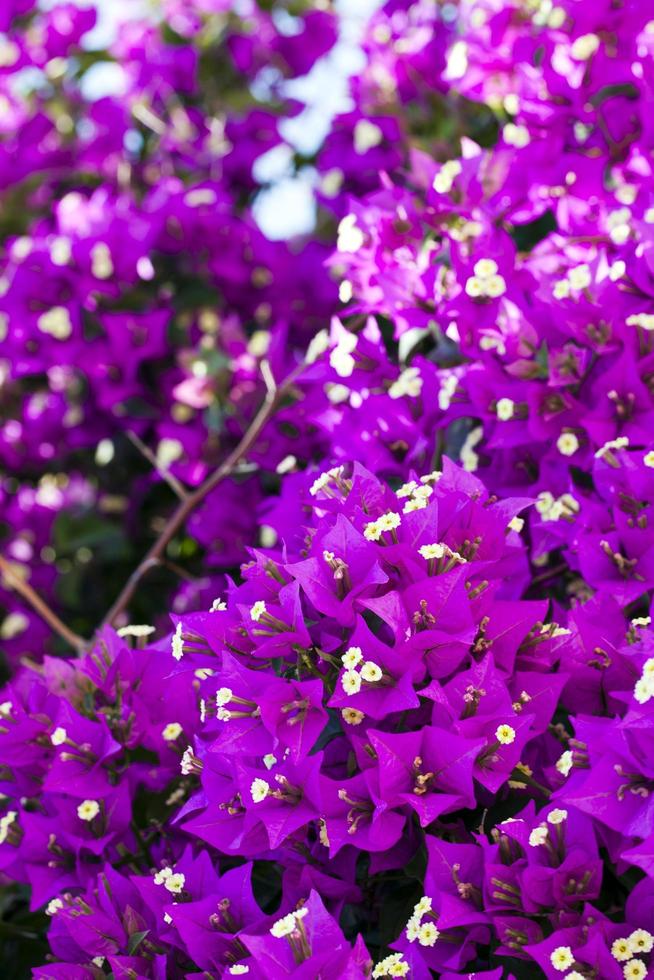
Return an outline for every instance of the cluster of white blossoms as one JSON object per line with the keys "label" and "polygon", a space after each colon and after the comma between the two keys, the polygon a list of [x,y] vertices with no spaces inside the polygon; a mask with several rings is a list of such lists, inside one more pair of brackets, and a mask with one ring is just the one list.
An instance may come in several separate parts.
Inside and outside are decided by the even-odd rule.
{"label": "cluster of white blossoms", "polygon": [[177,895],[182,893],[185,883],[185,875],[180,872],[175,872],[169,867],[165,867],[156,873],[153,878],[155,884],[162,885],[172,894]]}
{"label": "cluster of white blossoms", "polygon": [[542,823],[531,831],[528,841],[530,846],[535,847],[542,846],[548,843],[549,833],[548,823],[553,826],[557,826],[565,822],[568,816],[568,812],[564,809],[554,808],[546,817],[547,822]]}
{"label": "cluster of white blossoms", "polygon": [[554,284],[553,293],[555,299],[568,299],[573,292],[578,292],[588,288],[592,282],[592,276],[590,268],[587,264],[582,264],[568,270],[566,278],[559,280]]}
{"label": "cluster of white blossoms", "polygon": [[634,697],[639,704],[644,704],[654,697],[654,658],[648,658],[643,666],[641,676],[634,686]]}
{"label": "cluster of white blossoms", "polygon": [[553,522],[565,517],[570,517],[577,514],[579,510],[579,505],[575,498],[569,493],[565,493],[556,499],[550,491],[542,491],[538,494],[535,505],[535,509],[543,522]]}
{"label": "cluster of white blossoms", "polygon": [[648,931],[644,929],[636,929],[627,938],[619,938],[612,944],[611,951],[614,958],[620,962],[631,960],[636,954],[646,954],[652,951],[654,947],[654,936]]}
{"label": "cluster of white blossoms", "polygon": [[90,799],[86,799],[77,808],[77,814],[80,819],[87,822],[91,822],[100,812],[100,805],[98,801]]}
{"label": "cluster of white blossoms", "polygon": [[503,277],[498,272],[498,264],[492,259],[485,258],[477,261],[474,266],[474,275],[467,279],[465,287],[466,294],[472,298],[492,299],[501,297],[506,291],[506,283]]}
{"label": "cluster of white blossoms", "polygon": [[370,541],[379,541],[384,532],[394,531],[401,524],[401,519],[400,515],[394,512],[387,512],[375,521],[366,524],[364,530],[364,537]]}
{"label": "cluster of white blossoms", "polygon": [[388,956],[377,964],[374,968],[372,974],[373,980],[382,977],[406,977],[409,973],[410,968],[408,963],[404,959],[402,953],[393,953]]}
{"label": "cluster of white blossoms", "polygon": [[434,946],[439,937],[440,933],[435,924],[431,919],[425,922],[422,921],[425,915],[428,915],[432,909],[432,900],[427,896],[423,896],[415,906],[413,912],[406,925],[406,935],[409,942],[412,943],[417,941],[421,946],[428,947]]}
{"label": "cluster of white blossoms", "polygon": [[427,505],[430,497],[433,493],[433,488],[423,477],[420,484],[413,481],[405,484],[396,491],[397,498],[407,498],[403,508],[403,513],[409,513],[413,511],[424,509]]}
{"label": "cluster of white blossoms", "polygon": [[361,647],[350,647],[340,658],[345,669],[341,677],[341,684],[346,694],[355,695],[361,690],[362,682],[375,683],[381,680],[383,676],[383,671],[375,662],[368,660],[364,661]]}
{"label": "cluster of white blossoms", "polygon": [[290,935],[297,930],[299,922],[308,914],[308,910],[305,906],[286,915],[275,921],[270,929],[270,934],[276,938],[282,938]]}

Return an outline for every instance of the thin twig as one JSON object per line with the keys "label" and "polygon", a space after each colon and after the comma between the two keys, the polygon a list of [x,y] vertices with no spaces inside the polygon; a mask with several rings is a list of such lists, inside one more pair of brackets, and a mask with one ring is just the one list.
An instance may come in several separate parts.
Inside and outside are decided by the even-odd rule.
{"label": "thin twig", "polygon": [[56,614],[28,583],[22,579],[12,566],[4,557],[0,556],[0,571],[5,584],[19,594],[46,623],[68,644],[78,651],[83,650],[86,644],[84,639],[76,634],[65,625]]}
{"label": "thin twig", "polygon": [[127,435],[130,440],[139,450],[142,454],[170,487],[180,500],[184,500],[188,497],[188,493],[179,480],[165,467],[160,464],[152,451],[140,438],[134,431],[128,431]]}
{"label": "thin twig", "polygon": [[130,577],[104,619],[102,625],[111,625],[128,606],[145,572],[154,565],[159,564],[168,545],[190,516],[212,490],[232,473],[254,445],[282,399],[290,389],[304,367],[304,363],[297,366],[279,386],[275,382],[267,362],[262,362],[262,372],[266,388],[266,396],[254,419],[238,444],[214,472],[193,492],[189,494],[180,503],[168,521],[163,531]]}

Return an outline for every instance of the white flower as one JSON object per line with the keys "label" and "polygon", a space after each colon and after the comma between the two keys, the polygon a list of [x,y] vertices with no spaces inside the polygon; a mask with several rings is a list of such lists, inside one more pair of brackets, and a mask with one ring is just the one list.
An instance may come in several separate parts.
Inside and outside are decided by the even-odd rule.
{"label": "white flower", "polygon": [[632,957],[632,951],[629,940],[626,938],[618,938],[613,943],[611,947],[611,955],[619,962],[624,962],[630,960]]}
{"label": "white flower", "polygon": [[100,811],[100,804],[95,800],[91,800],[89,799],[82,802],[77,808],[77,814],[80,819],[87,822],[92,821],[97,816]]}
{"label": "white flower", "polygon": [[138,638],[148,636],[155,632],[155,627],[150,625],[140,624],[131,624],[126,626],[122,627],[117,630],[117,634],[121,637],[126,637],[128,636]]}
{"label": "white flower", "polygon": [[492,259],[483,258],[477,261],[474,266],[474,271],[475,275],[482,279],[486,279],[493,275],[497,274],[498,270],[497,263]]}
{"label": "white flower", "polygon": [[0,820],[0,843],[4,843],[7,838],[10,826],[15,822],[18,815],[17,811],[10,810]]}
{"label": "white flower", "polygon": [[296,928],[296,919],[294,913],[288,913],[288,914],[275,921],[270,929],[271,935],[276,938],[282,938],[291,934]]}
{"label": "white flower", "polygon": [[363,712],[354,708],[345,708],[341,710],[341,715],[345,723],[353,726],[357,726],[361,724],[365,717]]}
{"label": "white flower", "polygon": [[507,724],[502,724],[495,730],[495,736],[498,742],[506,745],[511,744],[515,741],[516,735],[515,729],[511,726]]}
{"label": "white flower", "polygon": [[346,694],[351,696],[358,693],[361,689],[362,680],[360,674],[354,670],[347,670],[342,674],[341,681],[342,687]]}
{"label": "white flower", "polygon": [[254,803],[259,803],[265,800],[270,791],[270,784],[265,780],[257,776],[253,781],[250,788],[251,796]]}
{"label": "white flower", "polygon": [[67,739],[67,733],[65,728],[61,727],[57,727],[51,734],[50,738],[52,745],[57,746],[64,744]]}
{"label": "white flower", "polygon": [[462,167],[459,161],[451,160],[444,163],[439,172],[434,178],[432,186],[437,193],[449,193],[453,185],[454,180],[462,171]]}
{"label": "white flower", "polygon": [[109,278],[113,275],[114,269],[111,252],[107,244],[103,242],[97,242],[91,250],[92,273],[95,278],[103,280]]}
{"label": "white flower", "polygon": [[185,882],[185,875],[182,873],[171,873],[164,880],[164,886],[171,894],[180,894],[183,890]]}
{"label": "white flower", "polygon": [[419,369],[415,367],[409,367],[404,370],[390,387],[388,393],[390,398],[394,400],[404,396],[416,398],[419,396],[422,390],[423,382]]}
{"label": "white flower", "polygon": [[561,824],[567,819],[568,815],[568,811],[564,809],[554,808],[547,816],[547,820],[550,824],[555,825]]}
{"label": "white flower", "polygon": [[172,637],[172,656],[178,661],[180,661],[184,655],[184,651],[182,635],[182,624],[180,620],[176,625],[175,631]]}
{"label": "white flower", "polygon": [[383,133],[379,126],[366,119],[360,119],[355,126],[353,135],[355,152],[359,155],[365,154],[369,150],[379,145],[383,139]]}
{"label": "white flower", "polygon": [[548,830],[546,824],[541,824],[541,825],[533,829],[530,833],[528,840],[529,845],[533,847],[543,846],[547,842],[548,836]]}
{"label": "white flower", "polygon": [[176,722],[171,722],[166,725],[162,732],[162,736],[165,741],[172,742],[176,740],[181,735],[183,730],[181,725]]}
{"label": "white flower", "polygon": [[365,237],[361,229],[357,227],[356,220],[356,216],[352,214],[347,214],[341,221],[338,226],[337,235],[337,250],[341,252],[354,253],[358,251],[363,245],[365,241]]}
{"label": "white flower", "polygon": [[506,397],[501,397],[496,404],[496,412],[497,418],[501,421],[507,421],[514,417],[515,403],[510,399]]}
{"label": "white flower", "polygon": [[567,777],[573,766],[573,752],[570,750],[565,750],[555,764],[556,769],[563,775]]}
{"label": "white flower", "polygon": [[396,492],[396,496],[399,498],[403,498],[410,497],[414,492],[417,489],[418,485],[415,481],[411,481],[402,485]]}
{"label": "white flower", "polygon": [[380,517],[376,522],[381,531],[381,532],[393,530],[400,526],[401,520],[400,515],[394,512],[387,512]]}
{"label": "white flower", "polygon": [[560,453],[566,456],[571,456],[575,454],[579,448],[579,442],[577,437],[574,433],[568,432],[564,432],[558,437],[556,445]]}
{"label": "white flower", "polygon": [[636,682],[634,689],[634,699],[640,704],[646,704],[654,695],[654,690],[651,682],[648,678],[642,677]]}
{"label": "white flower", "polygon": [[227,607],[226,603],[222,599],[216,598],[212,603],[210,610],[211,612],[222,611],[226,611]]}
{"label": "white flower", "polygon": [[414,907],[414,914],[417,916],[421,916],[432,910],[432,899],[428,896],[423,896]]}
{"label": "white flower", "polygon": [[330,353],[329,361],[331,366],[339,376],[344,378],[350,377],[353,372],[355,365],[355,361],[352,355],[356,348],[358,339],[356,335],[350,332],[345,332],[340,338],[337,344]]}
{"label": "white flower", "polygon": [[643,461],[645,466],[649,468],[654,468],[654,450],[651,450],[643,457]]}
{"label": "white flower", "polygon": [[63,306],[57,306],[40,315],[37,321],[37,326],[40,331],[58,340],[66,340],[71,336],[73,328],[68,309]]}
{"label": "white flower", "polygon": [[443,558],[446,552],[446,546],[441,543],[435,543],[421,546],[418,550],[420,555],[426,560]]}
{"label": "white flower", "polygon": [[348,670],[355,668],[359,664],[360,664],[363,658],[362,652],[360,647],[351,647],[341,656],[341,661]]}
{"label": "white flower", "polygon": [[582,61],[588,61],[600,46],[600,38],[595,34],[589,33],[576,38],[570,48],[570,54],[575,60]]}
{"label": "white flower", "polygon": [[642,929],[635,929],[629,936],[627,941],[633,953],[650,953],[654,947],[654,936],[648,930]]}
{"label": "white flower", "polygon": [[264,600],[259,600],[254,603],[250,610],[250,614],[251,618],[254,622],[258,622],[266,611],[266,604]]}
{"label": "white flower", "polygon": [[523,148],[530,144],[530,135],[527,127],[520,124],[509,123],[504,126],[503,133],[503,137],[506,143],[517,148]]}
{"label": "white flower", "polygon": [[238,963],[231,966],[228,971],[230,975],[244,975],[249,973],[249,967],[245,964]]}
{"label": "white flower", "polygon": [[193,771],[194,754],[192,748],[189,746],[184,752],[180,764],[180,768],[182,775],[190,775]]}
{"label": "white flower", "polygon": [[46,915],[51,916],[55,915],[60,909],[64,908],[64,902],[59,898],[53,898],[46,907],[45,911]]}
{"label": "white flower", "polygon": [[375,663],[371,661],[365,661],[361,669],[361,677],[365,682],[373,683],[380,680],[383,675],[381,668]]}
{"label": "white flower", "polygon": [[642,960],[635,958],[626,963],[623,969],[625,980],[643,980],[647,975],[647,969],[645,964]]}
{"label": "white flower", "polygon": [[272,769],[277,763],[277,758],[271,753],[265,754],[262,760],[265,766],[268,770]]}
{"label": "white flower", "polygon": [[563,972],[573,965],[574,961],[574,956],[570,947],[568,946],[559,946],[554,949],[550,956],[550,961],[555,970]]}
{"label": "white flower", "polygon": [[629,326],[637,326],[648,331],[654,330],[654,314],[639,313],[641,314],[633,314],[626,318],[626,324]]}
{"label": "white flower", "polygon": [[508,525],[509,529],[519,533],[523,530],[524,524],[524,519],[517,517],[513,517],[510,521]]}
{"label": "white flower", "polygon": [[215,700],[216,706],[219,707],[223,706],[229,703],[233,698],[233,693],[231,689],[227,687],[221,687],[216,693]]}
{"label": "white flower", "polygon": [[420,925],[421,927],[420,919],[414,915],[408,921],[406,927],[406,935],[409,942],[413,943],[418,939],[420,932]]}
{"label": "white flower", "polygon": [[439,937],[439,931],[433,922],[426,922],[420,926],[418,937],[418,941],[421,946],[430,947],[434,946]]}
{"label": "white flower", "polygon": [[174,873],[170,867],[165,867],[157,872],[155,874],[153,878],[155,884],[161,885]]}
{"label": "white flower", "polygon": [[581,264],[572,268],[568,272],[567,277],[571,287],[576,290],[582,290],[588,288],[592,282],[592,276],[590,268],[587,264]]}

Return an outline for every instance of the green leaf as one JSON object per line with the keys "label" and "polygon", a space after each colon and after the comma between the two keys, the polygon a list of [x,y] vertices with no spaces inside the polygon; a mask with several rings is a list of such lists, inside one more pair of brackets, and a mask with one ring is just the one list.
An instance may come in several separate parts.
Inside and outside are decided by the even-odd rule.
{"label": "green leaf", "polygon": [[127,949],[129,955],[134,955],[139,946],[148,934],[150,930],[146,930],[134,933],[130,936]]}

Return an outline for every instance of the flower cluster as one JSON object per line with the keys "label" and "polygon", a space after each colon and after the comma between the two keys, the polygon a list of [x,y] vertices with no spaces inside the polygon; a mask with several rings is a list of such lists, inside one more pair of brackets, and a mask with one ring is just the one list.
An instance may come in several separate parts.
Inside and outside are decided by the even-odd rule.
{"label": "flower cluster", "polygon": [[[323,0],[162,0],[160,13],[122,22],[104,52],[92,48],[95,9],[16,0],[0,13],[0,241],[1,644],[14,675],[0,696],[0,864],[10,936],[47,931],[47,963],[33,969],[39,980],[332,978],[642,980],[654,971],[654,640],[650,619],[654,572],[654,172],[654,20],[647,0],[460,0],[386,0],[361,27],[361,70],[349,82],[349,99],[310,152],[288,142],[308,111],[301,98],[353,26]],[[278,158],[313,184],[320,213],[313,241],[268,241],[256,223],[268,165]],[[77,659],[54,658],[37,611],[58,622],[48,604],[71,611]],[[95,592],[115,594],[116,568],[130,572],[157,534],[159,543],[129,580],[109,626],[96,630]],[[97,67],[115,72],[112,92],[97,96]],[[182,576],[175,596],[157,584],[156,574]],[[145,597],[135,586],[152,569],[154,586]],[[181,502],[170,520],[161,515],[173,492]]]}

